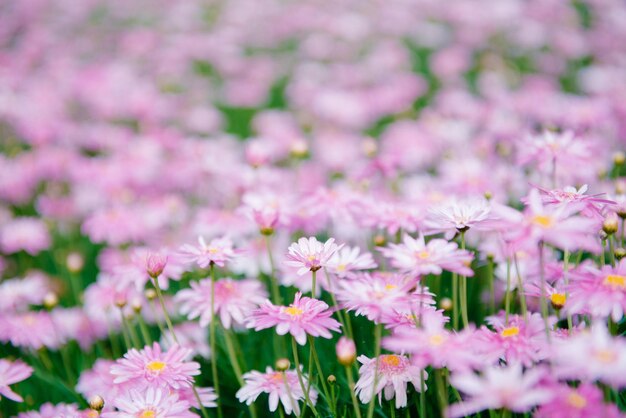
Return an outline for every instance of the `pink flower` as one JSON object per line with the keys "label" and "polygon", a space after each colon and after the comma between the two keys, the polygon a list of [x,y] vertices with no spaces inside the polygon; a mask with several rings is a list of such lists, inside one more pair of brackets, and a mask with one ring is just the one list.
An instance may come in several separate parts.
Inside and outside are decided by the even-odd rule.
{"label": "pink flower", "polygon": [[146,270],[149,276],[154,279],[159,277],[163,272],[166,266],[168,261],[168,257],[160,253],[154,253],[150,252],[146,257]]}
{"label": "pink flower", "polygon": [[306,345],[306,334],[316,337],[320,336],[328,339],[332,337],[329,331],[333,331],[338,332],[341,325],[335,320],[331,318],[332,312],[328,309],[329,307],[325,302],[307,297],[303,297],[299,291],[295,296],[294,302],[288,306],[278,306],[274,305],[268,300],[258,309],[252,313],[247,325],[248,328],[254,328],[256,331],[276,326],[276,334],[285,335],[288,331],[300,345]]}
{"label": "pink flower", "polygon": [[615,205],[616,201],[600,198],[604,193],[589,195],[585,194],[589,188],[586,184],[577,189],[571,186],[567,186],[562,189],[558,189],[550,190],[539,187],[536,188],[541,192],[541,196],[543,203],[568,207],[568,209],[581,210],[584,215],[591,216],[602,216],[601,212],[604,207]]}
{"label": "pink flower", "polygon": [[473,258],[472,254],[468,251],[458,249],[457,243],[449,242],[443,239],[433,239],[426,243],[423,235],[421,233],[416,240],[405,233],[402,244],[396,244],[390,243],[388,248],[379,248],[385,257],[391,260],[391,265],[395,268],[404,273],[415,275],[435,274],[440,275],[444,269],[450,271],[467,276],[471,276],[474,274],[473,270],[469,267]]}
{"label": "pink flower", "polygon": [[476,344],[478,352],[485,356],[487,361],[491,364],[496,364],[503,360],[510,364],[518,362],[527,367],[531,366],[548,357],[548,343],[545,332],[545,326],[541,315],[537,313],[529,314],[526,320],[519,315],[510,315],[508,323],[504,321],[504,313],[499,315],[487,318],[487,322],[494,328],[495,332],[484,327],[478,331]]}
{"label": "pink flower", "polygon": [[290,266],[299,268],[298,275],[303,275],[310,271],[314,272],[323,267],[327,266],[330,259],[336,251],[338,251],[343,245],[339,246],[335,244],[333,238],[329,239],[323,244],[314,237],[304,238],[298,239],[297,243],[292,243],[288,249],[285,264]]}
{"label": "pink flower", "polygon": [[356,347],[354,341],[346,337],[341,336],[336,345],[336,353],[339,363],[345,366],[351,366],[354,362],[356,358]]}
{"label": "pink flower", "polygon": [[[230,329],[233,323],[238,324],[243,324],[250,313],[267,299],[267,292],[259,281],[250,279],[242,280],[234,280],[230,278],[223,278],[215,282],[215,290],[214,309],[222,324],[225,328]],[[211,320],[211,279],[204,279],[198,282],[191,282],[191,288],[182,290],[177,293],[175,300],[180,306],[180,312],[191,320],[200,318],[200,326],[207,327]]]}
{"label": "pink flower", "polygon": [[78,407],[74,404],[65,404],[63,403],[55,405],[51,403],[44,403],[41,407],[39,411],[32,411],[21,413],[16,418],[83,418],[83,415],[79,412]]}
{"label": "pink flower", "polygon": [[6,254],[11,254],[23,250],[31,255],[35,255],[51,246],[51,239],[45,223],[41,219],[22,217],[24,218],[17,218],[8,222],[0,228],[0,249]]}
{"label": "pink flower", "polygon": [[476,228],[483,229],[490,219],[491,208],[488,201],[485,198],[461,199],[452,199],[443,204],[434,207],[429,210],[424,225],[431,233],[446,232],[446,238],[451,239],[458,232]]}
{"label": "pink flower", "polygon": [[604,395],[601,389],[594,385],[589,383],[584,383],[575,388],[565,384],[555,386],[552,390],[554,394],[553,399],[540,407],[534,415],[535,418],[588,418],[592,417],[613,418],[619,418],[623,416],[616,405],[612,404],[606,404],[604,401]]}
{"label": "pink flower", "polygon": [[181,247],[181,252],[188,257],[188,259],[197,263],[200,268],[205,268],[212,264],[224,267],[226,262],[230,260],[235,256],[236,252],[233,248],[233,244],[231,240],[225,237],[213,239],[208,245],[201,235],[198,239],[198,246],[194,246],[186,244]]}
{"label": "pink flower", "polygon": [[0,359],[0,395],[17,402],[23,402],[23,398],[19,395],[12,391],[9,385],[25,380],[33,373],[33,369],[31,367],[20,361],[11,362],[5,359]]}
{"label": "pink flower", "polygon": [[539,386],[541,380],[545,377],[546,373],[544,369],[540,368],[531,369],[523,373],[521,364],[514,364],[504,367],[493,366],[486,368],[481,377],[470,371],[452,374],[449,382],[456,388],[470,397],[449,407],[448,417],[453,418],[471,415],[483,410],[504,408],[514,412],[521,413],[529,411],[535,406],[549,401],[553,395],[543,387]]}
{"label": "pink flower", "polygon": [[[428,376],[425,371],[412,364],[406,356],[390,354],[388,355],[382,355],[378,357],[378,369],[376,366],[377,361],[376,358],[369,358],[363,355],[359,356],[358,360],[362,365],[359,370],[359,378],[355,386],[355,390],[359,398],[362,403],[370,403],[373,393],[378,396],[379,403],[381,403],[383,392],[386,400],[390,400],[395,397],[395,408],[401,408],[407,406],[407,383],[412,383],[416,391],[421,391],[421,374],[426,381]],[[376,387],[374,390],[374,382],[376,379]],[[426,390],[425,384],[423,389]]]}
{"label": "pink flower", "polygon": [[[300,409],[298,402],[306,398],[298,379],[297,372],[294,370],[283,372],[275,371],[267,366],[265,374],[258,371],[253,371],[243,374],[245,385],[235,394],[239,401],[251,405],[257,399],[260,394],[265,393],[269,394],[269,410],[272,412],[277,411],[279,400],[287,414],[295,413],[295,415],[299,415]],[[308,395],[312,403],[316,403],[318,395],[315,389],[312,386]],[[303,375],[304,386],[308,387],[308,377]]]}
{"label": "pink flower", "polygon": [[604,266],[600,269],[588,264],[571,275],[572,279],[567,287],[569,294],[568,304],[566,308],[570,314],[589,314],[593,317],[605,319],[609,317],[616,322],[620,321],[626,312],[626,259],[622,259],[616,267]]}
{"label": "pink flower", "polygon": [[192,350],[175,345],[165,352],[162,352],[161,347],[155,342],[152,347],[147,346],[140,351],[132,349],[125,354],[123,359],[118,359],[115,365],[111,367],[111,372],[115,377],[115,384],[129,382],[135,384],[139,388],[159,387],[177,390],[181,388],[191,386],[194,380],[193,376],[200,374],[200,365],[194,361],[186,361]]}
{"label": "pink flower", "polygon": [[343,247],[335,252],[328,261],[327,266],[328,271],[334,274],[338,277],[343,278],[349,275],[352,271],[359,270],[364,270],[376,268],[377,266],[372,257],[371,253],[367,252],[361,254],[358,247]]}
{"label": "pink flower", "polygon": [[102,414],[102,418],[134,418],[138,417],[142,418],[146,417],[171,418],[190,418],[197,417],[197,415],[189,411],[190,405],[187,401],[180,400],[178,395],[174,392],[171,392],[164,388],[155,388],[151,387],[143,391],[131,389],[112,400],[118,412],[106,412]]}
{"label": "pink flower", "polygon": [[612,337],[608,332],[604,324],[596,323],[590,331],[584,331],[567,338],[557,340],[553,343],[554,349],[551,357],[555,373],[560,378],[592,382],[597,380],[620,388],[626,386],[626,343],[621,337]]}
{"label": "pink flower", "polygon": [[55,326],[50,313],[43,311],[29,311],[24,313],[0,315],[0,341],[6,342],[10,342],[13,346],[37,349],[44,347],[51,348],[58,348],[63,342]]}
{"label": "pink flower", "polygon": [[349,311],[355,311],[356,315],[363,315],[372,321],[380,322],[385,315],[393,315],[396,311],[411,312],[413,307],[412,293],[417,284],[417,279],[395,274],[373,273],[375,274],[362,273],[352,280],[340,281],[340,288],[337,292],[337,300]]}

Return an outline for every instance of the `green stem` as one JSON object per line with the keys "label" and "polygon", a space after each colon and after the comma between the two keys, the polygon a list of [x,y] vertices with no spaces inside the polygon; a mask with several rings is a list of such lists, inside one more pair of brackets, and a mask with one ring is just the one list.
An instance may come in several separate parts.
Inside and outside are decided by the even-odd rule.
{"label": "green stem", "polygon": [[139,327],[142,335],[142,337],[146,345],[151,345],[152,343],[152,339],[151,339],[149,331],[145,322],[141,314],[137,315]]}
{"label": "green stem", "polygon": [[[240,386],[244,386],[244,381],[242,376],[242,372],[237,358],[232,340],[233,336],[230,330],[223,329],[224,333],[227,351],[232,366],[236,376],[238,382]],[[252,418],[256,418],[256,409],[253,403],[248,407],[250,414]]]}
{"label": "green stem", "polygon": [[510,312],[511,296],[511,264],[509,259],[507,257],[506,274],[507,278],[506,282],[505,303],[505,323],[508,324],[508,320]]}
{"label": "green stem", "polygon": [[526,321],[527,315],[527,307],[524,290],[523,286],[523,282],[522,280],[518,263],[517,253],[514,253],[514,262],[516,271],[517,281],[518,293],[519,295],[522,314]]}
{"label": "green stem", "polygon": [[609,242],[609,248],[611,264],[612,267],[615,267],[615,265],[614,240],[615,234],[613,234],[608,238]]}
{"label": "green stem", "polygon": [[356,397],[355,390],[355,384],[353,376],[351,367],[347,366],[345,368],[351,397],[354,411],[357,418],[362,418],[360,409],[359,404]]}
{"label": "green stem", "polygon": [[127,330],[130,337],[130,339],[133,345],[133,347],[137,348],[141,347],[141,344],[138,337],[137,333],[136,333],[134,328],[131,323],[125,315],[122,315],[123,321],[123,325]]}
{"label": "green stem", "polygon": [[439,406],[440,412],[442,418],[446,416],[447,410],[447,397],[443,394],[445,393],[442,372],[440,369],[435,369],[434,372],[435,382],[437,390],[437,397],[439,402]]}
{"label": "green stem", "polygon": [[[309,406],[317,418],[318,413],[310,399],[308,390],[304,383],[300,364],[298,354],[298,350],[296,341],[294,337],[292,337],[292,348],[294,359],[295,366],[299,382],[302,390],[304,394],[306,403],[304,404]],[[301,416],[303,417],[305,410],[304,406],[301,412]],[[309,374],[309,382],[311,378]]]}
{"label": "green stem", "polygon": [[453,304],[452,309],[452,313],[453,329],[456,330],[458,329],[458,275],[455,273],[453,273],[452,278],[452,300]]}
{"label": "green stem", "polygon": [[310,336],[308,336],[309,343],[310,347],[310,354],[314,361],[322,386],[322,388],[327,399],[330,399],[325,377],[318,358],[315,346],[315,340]]}
{"label": "green stem", "polygon": [[368,408],[367,418],[372,418],[374,413],[375,401],[376,393],[376,389],[378,382],[378,373],[381,349],[382,328],[382,324],[376,324],[375,327],[375,369],[374,380],[372,388],[372,392],[370,402]]}
{"label": "green stem", "polygon": [[71,364],[68,355],[69,346],[67,345],[60,349],[62,360],[69,384],[71,385],[75,380],[74,374],[71,369]]}
{"label": "green stem", "polygon": [[549,344],[551,342],[549,325],[548,320],[548,310],[546,294],[546,284],[544,270],[544,244],[541,240],[538,245],[539,249],[539,263],[540,275],[541,297],[541,310],[544,322],[545,330],[547,339]]}
{"label": "green stem", "polygon": [[270,281],[272,297],[272,302],[277,305],[282,305],[282,301],[278,284],[275,275],[275,268],[274,261],[271,248],[271,239],[269,235],[264,235],[264,239],[269,260],[270,264]]}
{"label": "green stem", "polygon": [[420,372],[420,417],[423,418],[427,418],[426,411],[426,405],[425,392],[426,390],[425,385],[424,372],[422,369]]}
{"label": "green stem", "polygon": [[315,270],[311,270],[312,276],[312,281],[311,298],[315,298],[316,296],[316,274],[317,272]]}
{"label": "green stem", "polygon": [[348,337],[352,340],[352,328],[350,322],[349,316],[346,312],[346,317],[344,320],[344,315],[338,305],[329,275],[326,269],[324,269],[325,276],[327,281],[328,288],[331,298],[332,303],[340,323],[342,324],[342,328]]}
{"label": "green stem", "polygon": [[[464,328],[467,328],[469,325],[468,315],[467,298],[467,280],[466,276],[462,275],[460,277],[460,302],[461,314]],[[460,235],[461,243],[461,249],[465,250],[466,245],[465,244],[465,231],[461,231]]]}
{"label": "green stem", "polygon": [[[564,252],[564,279],[565,287],[567,290],[569,283],[568,271],[569,269],[569,253],[566,249]],[[573,322],[571,313],[567,312],[567,319],[568,329],[570,333],[573,328]],[[568,299],[570,294],[566,293],[566,304]]]}
{"label": "green stem", "polygon": [[151,307],[155,320],[156,323],[160,331],[161,335],[165,335],[165,329],[161,321],[157,312],[156,305],[153,300],[150,300],[149,303]]}
{"label": "green stem", "polygon": [[489,283],[490,301],[490,313],[493,314],[495,313],[495,301],[494,278],[494,262],[493,257],[488,257],[488,279]]}
{"label": "green stem", "polygon": [[[211,361],[211,365],[214,388],[218,399],[220,399],[219,378],[217,370],[217,356],[216,333],[215,301],[215,284],[216,280],[214,263],[210,262],[211,289],[210,308],[211,311],[210,332]],[[219,418],[223,417],[221,402],[218,402],[217,410]]]}

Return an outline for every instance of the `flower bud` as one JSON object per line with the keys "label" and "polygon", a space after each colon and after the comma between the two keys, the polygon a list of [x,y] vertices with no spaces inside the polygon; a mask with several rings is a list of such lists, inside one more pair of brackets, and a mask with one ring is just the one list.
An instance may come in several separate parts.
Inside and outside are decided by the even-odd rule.
{"label": "flower bud", "polygon": [[141,312],[142,308],[142,303],[141,299],[136,297],[131,302],[131,307],[135,313],[139,314]]}
{"label": "flower bud", "polygon": [[452,309],[452,302],[450,298],[442,298],[439,303],[440,307],[446,311],[448,311]]}
{"label": "flower bud", "polygon": [[615,259],[619,261],[625,257],[626,257],[626,249],[622,248],[616,248],[614,252]]}
{"label": "flower bud", "polygon": [[114,302],[117,307],[121,309],[122,309],[127,305],[127,301],[123,296],[119,296],[121,297],[116,298]]}
{"label": "flower bud", "polygon": [[376,246],[383,246],[386,244],[386,240],[384,236],[385,235],[379,234],[374,237],[373,241]]}
{"label": "flower bud", "polygon": [[354,341],[350,339],[345,337],[341,337],[338,342],[336,346],[336,353],[339,363],[345,366],[351,366],[356,359],[356,347]]}
{"label": "flower bud", "polygon": [[604,221],[602,226],[602,230],[609,236],[617,232],[619,227],[617,217],[615,216],[607,216],[607,217]]}
{"label": "flower bud", "polygon": [[626,161],[626,154],[622,151],[618,151],[613,154],[613,161],[614,165],[619,166],[623,165]]}
{"label": "flower bud", "polygon": [[293,157],[298,158],[303,158],[307,157],[309,150],[309,148],[307,142],[303,140],[297,140],[291,145],[290,152]]}
{"label": "flower bud", "polygon": [[166,266],[168,261],[167,257],[159,253],[149,253],[146,259],[146,268],[148,275],[154,279],[158,278],[162,273]]}
{"label": "flower bud", "polygon": [[50,292],[48,292],[43,298],[43,305],[47,310],[51,310],[52,309],[59,304],[59,299],[56,293]]}
{"label": "flower bud", "polygon": [[144,294],[146,298],[150,301],[154,300],[157,296],[156,291],[153,289],[146,289]]}
{"label": "flower bud", "polygon": [[371,138],[366,138],[362,143],[362,148],[363,152],[367,157],[371,158],[375,156],[377,154],[378,150],[378,145],[375,139]]}
{"label": "flower bud", "polygon": [[89,404],[89,408],[98,412],[102,411],[104,407],[104,400],[101,396],[97,395],[94,395],[96,396],[91,397],[88,402]]}
{"label": "flower bud", "polygon": [[283,372],[289,369],[290,367],[290,361],[286,358],[281,358],[277,360],[275,366],[276,370]]}
{"label": "flower bud", "polygon": [[336,377],[332,374],[327,377],[327,381],[330,385],[334,385],[336,382]]}
{"label": "flower bud", "polygon": [[76,252],[72,252],[67,255],[66,262],[67,269],[72,273],[77,273],[81,271],[84,265],[84,260],[81,254]]}

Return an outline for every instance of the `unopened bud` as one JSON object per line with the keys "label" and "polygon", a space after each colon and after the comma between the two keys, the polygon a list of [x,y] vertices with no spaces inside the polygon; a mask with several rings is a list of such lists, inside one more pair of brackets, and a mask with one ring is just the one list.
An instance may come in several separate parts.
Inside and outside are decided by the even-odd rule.
{"label": "unopened bud", "polygon": [[446,311],[448,311],[452,309],[452,300],[449,298],[442,298],[439,303],[440,307]]}
{"label": "unopened bud", "polygon": [[374,237],[373,241],[376,246],[383,246],[386,244],[386,240],[384,236],[385,235],[379,234]]}
{"label": "unopened bud", "polygon": [[147,299],[151,301],[155,299],[157,296],[156,291],[153,289],[146,289],[144,294]]}
{"label": "unopened bud", "polygon": [[289,369],[290,367],[290,361],[286,358],[281,358],[277,360],[275,365],[276,369],[277,370],[283,372]]}
{"label": "unopened bud", "polygon": [[368,157],[373,157],[377,154],[378,150],[378,145],[376,141],[372,138],[367,138],[363,141],[362,146],[362,147],[364,154]]}
{"label": "unopened bud", "polygon": [[260,233],[265,236],[271,236],[274,232],[274,228],[270,227],[264,227],[260,229]]}
{"label": "unopened bud", "polygon": [[48,310],[50,310],[57,306],[59,301],[57,296],[54,292],[49,292],[44,296],[43,301],[43,306]]}
{"label": "unopened bud", "polygon": [[622,248],[616,248],[614,252],[615,259],[619,261],[625,257],[626,257],[626,249]]}
{"label": "unopened bud", "polygon": [[327,381],[329,384],[334,385],[336,382],[336,377],[332,374],[327,377]]}
{"label": "unopened bud", "polygon": [[492,192],[488,191],[485,191],[484,194],[484,198],[489,201],[490,200],[491,200],[493,196]]}
{"label": "unopened bud", "polygon": [[293,157],[300,158],[305,158],[308,154],[309,148],[307,142],[303,140],[299,140],[295,142],[294,142],[291,147],[290,152]]}
{"label": "unopened bud", "polygon": [[619,166],[623,165],[626,161],[626,154],[622,151],[618,151],[613,154],[613,159],[614,165]]}
{"label": "unopened bud", "polygon": [[84,260],[81,254],[76,252],[72,252],[67,255],[66,262],[67,269],[72,273],[77,273],[81,271],[84,265]]}
{"label": "unopened bud", "polygon": [[602,230],[608,235],[612,235],[617,232],[619,227],[618,222],[618,220],[616,216],[608,216],[604,221],[602,226]]}
{"label": "unopened bud", "polygon": [[155,279],[159,277],[162,273],[166,266],[168,261],[167,257],[159,253],[149,253],[146,259],[146,270],[149,276]]}
{"label": "unopened bud", "polygon": [[141,312],[142,308],[142,303],[141,299],[137,298],[134,298],[131,302],[131,306],[134,312],[138,314]]}
{"label": "unopened bud", "polygon": [[355,362],[356,358],[356,347],[354,341],[350,339],[345,337],[341,337],[337,343],[336,348],[336,352],[337,358],[340,364],[344,366],[351,366]]}
{"label": "unopened bud", "polygon": [[101,396],[95,395],[89,399],[89,408],[98,412],[102,411],[104,407],[104,400]]}
{"label": "unopened bud", "polygon": [[127,300],[123,297],[117,297],[114,302],[117,307],[121,309],[125,307],[127,304]]}

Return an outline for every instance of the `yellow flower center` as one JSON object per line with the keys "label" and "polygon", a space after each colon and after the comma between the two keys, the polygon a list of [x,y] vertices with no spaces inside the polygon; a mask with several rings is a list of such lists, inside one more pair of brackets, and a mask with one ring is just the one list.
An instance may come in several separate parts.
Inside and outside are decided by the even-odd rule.
{"label": "yellow flower center", "polygon": [[309,255],[307,258],[308,261],[313,261],[317,258],[313,255]]}
{"label": "yellow flower center", "polygon": [[156,412],[153,410],[145,410],[141,412],[141,414],[137,417],[140,418],[155,418],[156,416]]}
{"label": "yellow flower center", "polygon": [[150,371],[151,372],[159,373],[160,372],[166,367],[166,363],[161,361],[151,361],[146,365],[146,369]]}
{"label": "yellow flower center", "polygon": [[565,305],[566,299],[566,295],[562,293],[555,293],[550,296],[551,303],[555,306],[559,306],[561,307]]}
{"label": "yellow flower center", "polygon": [[500,336],[507,338],[515,336],[519,334],[519,328],[516,326],[511,326],[513,327],[508,327],[503,329],[500,334],[502,335]]}
{"label": "yellow flower center", "polygon": [[397,287],[397,286],[392,284],[388,284],[386,285],[385,286],[385,290],[389,291],[392,290],[396,289]]}
{"label": "yellow flower center", "polygon": [[587,404],[587,400],[582,396],[573,390],[568,396],[567,398],[567,402],[572,406],[578,409],[583,409]]}
{"label": "yellow flower center", "polygon": [[423,260],[427,259],[430,257],[430,253],[428,251],[424,250],[415,253],[416,258]]}
{"label": "yellow flower center", "polygon": [[626,289],[626,277],[621,275],[615,275],[611,274],[613,275],[608,275],[604,280],[604,284],[607,286],[617,289],[621,288],[622,289]]}
{"label": "yellow flower center", "polygon": [[215,254],[219,252],[219,250],[217,248],[213,247],[209,247],[208,249],[208,253],[213,254]]}
{"label": "yellow flower center", "polygon": [[303,312],[303,310],[292,305],[284,309],[284,312],[291,316],[298,316],[302,314]]}
{"label": "yellow flower center", "polygon": [[99,417],[99,413],[97,411],[93,410],[89,410],[86,415],[86,417],[91,418],[95,418]]}
{"label": "yellow flower center", "polygon": [[532,219],[532,223],[539,226],[543,228],[549,228],[553,226],[553,220],[550,216],[544,215],[535,215]]}
{"label": "yellow flower center", "polygon": [[615,352],[611,350],[607,349],[603,349],[595,352],[594,355],[595,358],[602,363],[614,363],[617,358],[617,356]]}
{"label": "yellow flower center", "polygon": [[381,359],[381,362],[386,366],[396,367],[400,365],[401,360],[399,356],[393,355],[383,355]]}
{"label": "yellow flower center", "polygon": [[283,381],[283,373],[279,372],[276,372],[272,374],[271,379],[272,380],[276,382],[280,382]]}
{"label": "yellow flower center", "polygon": [[445,339],[443,335],[439,334],[434,334],[436,335],[432,335],[429,339],[429,343],[432,345],[437,346],[442,345]]}
{"label": "yellow flower center", "polygon": [[337,270],[342,272],[346,270],[346,265],[344,264],[340,264],[337,266]]}

